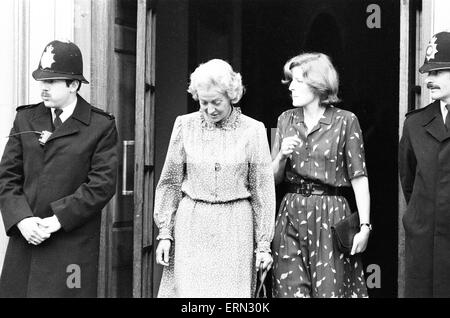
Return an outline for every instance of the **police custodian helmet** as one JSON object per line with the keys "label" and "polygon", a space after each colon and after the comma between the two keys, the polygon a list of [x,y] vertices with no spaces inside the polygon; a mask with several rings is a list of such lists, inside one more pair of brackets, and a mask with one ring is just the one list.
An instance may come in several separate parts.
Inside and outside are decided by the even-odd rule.
{"label": "police custodian helmet", "polygon": [[436,70],[445,69],[450,69],[450,32],[441,32],[434,35],[431,40],[426,49],[426,54],[424,64],[420,67],[419,72],[424,73]]}
{"label": "police custodian helmet", "polygon": [[71,42],[64,42],[56,40],[48,43],[43,52],[37,69],[32,73],[33,79],[38,80],[67,79],[79,80],[84,83],[89,83],[84,77],[82,73],[83,71],[83,64],[81,52],[77,45]]}

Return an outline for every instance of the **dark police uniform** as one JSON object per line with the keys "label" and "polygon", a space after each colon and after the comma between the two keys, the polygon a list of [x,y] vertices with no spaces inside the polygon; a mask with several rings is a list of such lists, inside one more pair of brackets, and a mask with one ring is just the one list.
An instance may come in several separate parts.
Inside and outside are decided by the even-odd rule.
{"label": "dark police uniform", "polygon": [[[450,132],[445,127],[440,107],[440,101],[437,100],[426,107],[409,113],[405,119],[403,133],[399,147],[399,169],[402,188],[408,205],[403,220],[405,230],[406,260],[405,277],[405,297],[450,297]],[[427,49],[427,56],[424,64],[420,69],[421,73],[450,68],[450,33],[442,32],[435,35]]]}
{"label": "dark police uniform", "polygon": [[[0,206],[7,234],[10,236],[0,281],[0,297],[96,297],[101,215],[102,209],[115,193],[118,161],[118,137],[114,117],[90,105],[81,96],[77,96],[77,103],[73,113],[50,137],[44,144],[40,143],[38,134],[28,133],[11,136],[6,146],[0,165]],[[30,131],[52,131],[52,119],[51,110],[42,103],[18,107],[11,134]],[[49,238],[37,246],[28,244],[17,228],[17,223],[27,217],[38,217],[43,218],[56,215],[62,227]]]}

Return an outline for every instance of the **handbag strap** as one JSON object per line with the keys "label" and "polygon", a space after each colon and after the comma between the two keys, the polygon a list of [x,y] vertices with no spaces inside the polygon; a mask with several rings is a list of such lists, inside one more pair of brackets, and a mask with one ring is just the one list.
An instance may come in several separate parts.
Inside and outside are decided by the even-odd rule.
{"label": "handbag strap", "polygon": [[[267,270],[264,270],[260,269],[259,272],[259,280],[258,285],[259,283],[255,296],[255,298],[267,298],[267,293],[266,288],[264,282],[267,275]],[[262,294],[261,296],[261,292],[262,290]]]}

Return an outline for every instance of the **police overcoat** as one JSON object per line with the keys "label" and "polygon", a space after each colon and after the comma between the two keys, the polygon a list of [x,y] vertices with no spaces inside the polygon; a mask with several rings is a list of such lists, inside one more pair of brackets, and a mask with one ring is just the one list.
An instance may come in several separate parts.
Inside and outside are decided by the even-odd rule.
{"label": "police overcoat", "polygon": [[406,268],[405,297],[450,297],[450,131],[446,131],[440,108],[440,103],[437,101],[424,108],[407,115],[399,148],[399,168],[402,187],[408,205],[403,220],[405,232],[406,258]]}
{"label": "police overcoat", "polygon": [[[116,189],[118,154],[118,138],[114,117],[92,106],[79,96],[73,114],[51,136],[44,145],[39,144],[37,133],[26,133],[10,137],[5,149],[0,165],[0,207],[7,235],[10,236],[0,280],[0,297],[95,297],[97,293],[97,280],[101,211],[114,194]],[[39,103],[18,108],[11,134],[32,131],[52,131],[52,118],[50,109]],[[43,218],[56,215],[62,226],[60,230],[52,234],[50,238],[36,246],[27,243],[16,226],[19,221],[27,217],[35,216]]]}

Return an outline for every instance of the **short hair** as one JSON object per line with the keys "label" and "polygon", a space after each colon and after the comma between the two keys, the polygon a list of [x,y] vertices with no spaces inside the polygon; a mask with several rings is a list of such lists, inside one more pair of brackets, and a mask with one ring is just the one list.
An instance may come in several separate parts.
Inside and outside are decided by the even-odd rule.
{"label": "short hair", "polygon": [[339,80],[338,75],[330,59],[326,54],[320,53],[303,53],[288,60],[284,66],[284,80],[281,81],[285,84],[289,84],[292,80],[292,69],[297,66],[301,67],[305,81],[313,91],[315,95],[319,96],[322,105],[328,105],[339,102],[340,100],[337,96],[339,88]]}
{"label": "short hair", "polygon": [[75,81],[79,82],[78,83],[77,92],[80,90],[82,83],[80,80],[70,79],[65,79],[66,85],[68,87],[70,87],[71,83]]}
{"label": "short hair", "polygon": [[205,88],[215,87],[229,98],[231,103],[234,104],[238,103],[244,93],[244,87],[242,83],[242,78],[240,74],[236,72],[234,72],[230,64],[223,60],[219,59],[212,59],[205,63],[199,65],[190,76],[190,83],[187,91],[191,94],[193,99],[197,101],[198,99],[198,91],[199,87],[207,87]]}

